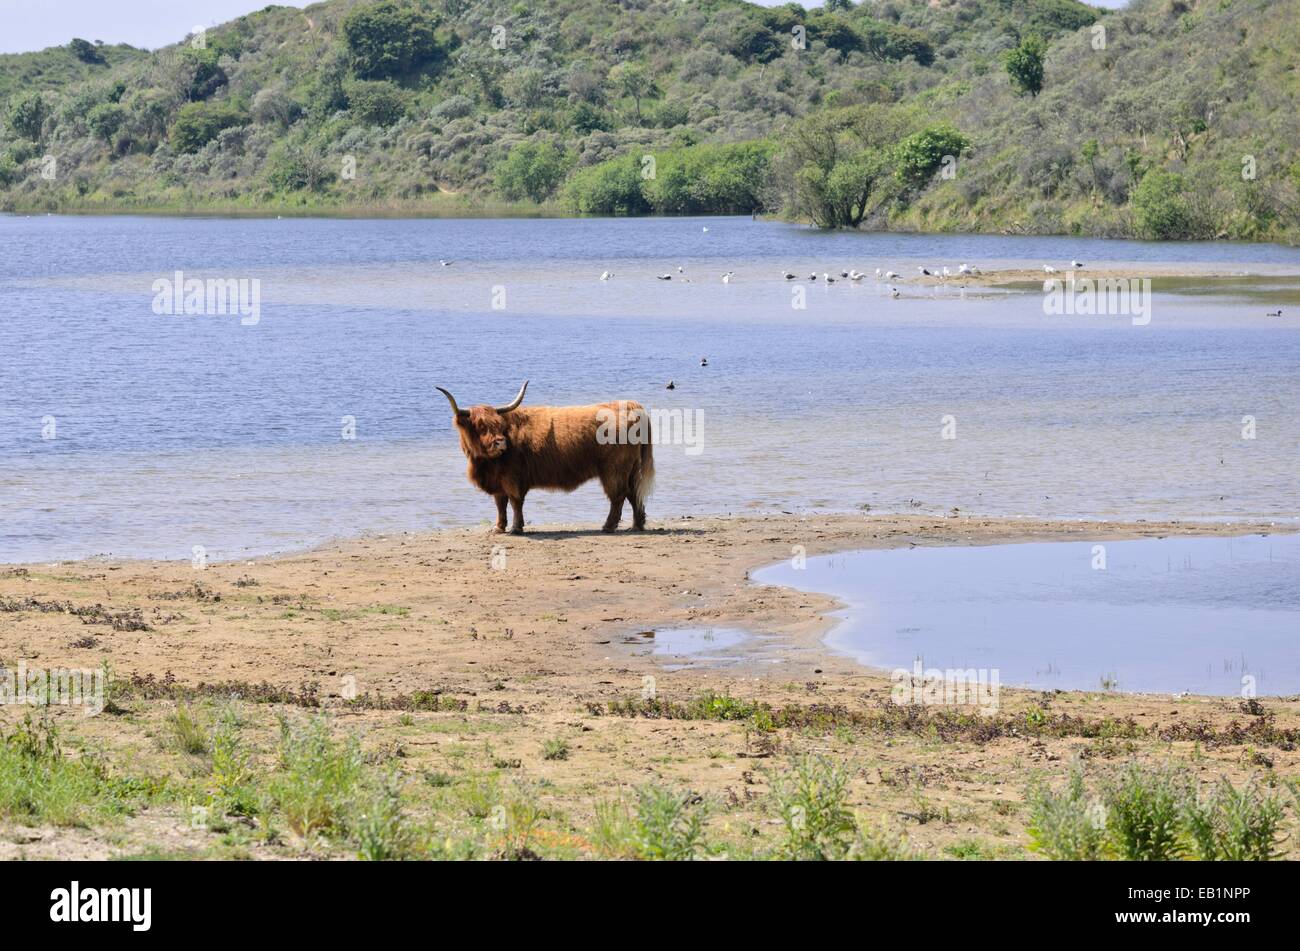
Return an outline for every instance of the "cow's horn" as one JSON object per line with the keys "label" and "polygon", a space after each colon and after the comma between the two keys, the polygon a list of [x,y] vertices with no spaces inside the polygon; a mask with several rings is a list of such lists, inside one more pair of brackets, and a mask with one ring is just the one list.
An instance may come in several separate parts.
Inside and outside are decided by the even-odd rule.
{"label": "cow's horn", "polygon": [[528,383],[526,379],[514,400],[509,404],[504,406],[496,407],[497,413],[503,413],[511,411],[515,409],[522,403]]}
{"label": "cow's horn", "polygon": [[451,406],[454,415],[459,415],[462,411],[460,410],[454,397],[449,391],[441,387],[434,387],[446,397]]}

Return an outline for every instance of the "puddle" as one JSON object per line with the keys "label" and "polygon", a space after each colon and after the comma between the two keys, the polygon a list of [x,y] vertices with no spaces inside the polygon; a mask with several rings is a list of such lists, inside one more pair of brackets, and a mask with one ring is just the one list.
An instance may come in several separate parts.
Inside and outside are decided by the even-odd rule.
{"label": "puddle", "polygon": [[735,655],[724,656],[731,649],[753,640],[754,636],[742,630],[731,628],[709,627],[705,628],[677,628],[638,632],[622,638],[625,644],[648,648],[645,652],[637,651],[633,653],[647,653],[662,657],[678,657],[689,662],[681,664],[665,664],[666,669],[677,669],[684,666],[703,665],[723,665],[739,661],[743,657]]}
{"label": "puddle", "polygon": [[832,594],[849,606],[825,643],[864,664],[885,669],[912,669],[918,658],[925,668],[997,670],[1001,684],[1043,688],[1241,695],[1252,688],[1259,696],[1300,694],[1300,535],[1226,538],[1173,538],[1112,542],[1070,542],[862,551],[808,559],[804,570],[785,563],[755,573],[758,582]]}

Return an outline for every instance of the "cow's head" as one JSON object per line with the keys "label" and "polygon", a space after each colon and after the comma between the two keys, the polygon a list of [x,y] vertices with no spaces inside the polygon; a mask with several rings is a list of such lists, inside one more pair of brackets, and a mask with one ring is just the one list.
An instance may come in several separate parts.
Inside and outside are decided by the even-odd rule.
{"label": "cow's head", "polygon": [[459,434],[463,451],[469,459],[495,459],[504,454],[509,447],[509,436],[510,422],[506,416],[521,405],[528,383],[526,379],[514,400],[508,405],[496,407],[485,405],[476,405],[467,410],[459,408],[455,399],[449,391],[440,387],[436,387],[447,399],[451,406],[455,424]]}

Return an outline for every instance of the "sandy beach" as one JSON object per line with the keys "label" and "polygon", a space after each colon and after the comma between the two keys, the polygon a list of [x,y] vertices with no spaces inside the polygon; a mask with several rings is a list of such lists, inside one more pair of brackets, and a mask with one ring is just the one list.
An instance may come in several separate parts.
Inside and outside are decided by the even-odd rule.
{"label": "sandy beach", "polygon": [[[272,755],[276,711],[298,718],[324,707],[337,731],[361,731],[365,748],[393,757],[406,775],[438,769],[542,784],[539,796],[565,819],[548,835],[576,835],[598,800],[652,780],[690,789],[722,805],[712,822],[724,841],[758,841],[772,829],[760,803],[770,770],[799,752],[817,752],[853,764],[852,801],[867,821],[898,834],[928,858],[954,857],[952,850],[976,850],[984,857],[1027,857],[1020,803],[1033,776],[1060,780],[1073,762],[1188,759],[1201,778],[1293,775],[1300,763],[1292,738],[1300,727],[1300,698],[1268,698],[1253,706],[1232,698],[1004,690],[995,729],[973,730],[944,721],[888,720],[889,678],[822,647],[833,599],[748,582],[751,570],[789,558],[796,545],[811,555],[848,549],[1275,532],[1271,524],[1095,523],[954,517],[780,515],[652,521],[650,532],[605,535],[588,525],[537,525],[521,538],[496,535],[484,527],[344,541],[302,554],[196,568],[189,563],[87,561],[0,569],[0,662],[46,668],[110,666],[124,713],[86,718],[69,709],[55,712],[80,747],[151,772],[186,774],[160,737],[179,703],[208,704],[239,694],[260,756]],[[184,804],[148,808],[103,830],[42,828],[0,833],[0,857],[129,854],[147,847],[200,855],[225,848],[184,822]],[[730,658],[726,665],[665,663],[645,650],[656,627],[735,626],[765,636],[755,655]],[[648,685],[668,707],[710,693],[766,704],[776,711],[832,711],[815,725],[758,732],[745,720],[679,718],[636,705]],[[311,855],[308,844],[291,837],[239,842],[237,853],[251,858]],[[1018,716],[1036,724],[1044,714],[1058,724],[1053,730],[1017,729]],[[542,745],[563,736],[565,756],[542,756]],[[8,706],[3,715],[12,724],[22,711]]]}

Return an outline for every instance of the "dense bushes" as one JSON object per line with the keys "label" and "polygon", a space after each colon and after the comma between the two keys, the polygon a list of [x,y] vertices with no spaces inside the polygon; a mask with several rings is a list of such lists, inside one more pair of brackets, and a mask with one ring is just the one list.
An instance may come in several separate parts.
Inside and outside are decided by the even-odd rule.
{"label": "dense bushes", "polygon": [[1139,183],[1133,195],[1133,202],[1139,229],[1144,237],[1156,239],[1178,239],[1192,237],[1192,218],[1185,193],[1185,182],[1181,175],[1157,169],[1148,172]]}
{"label": "dense bushes", "polygon": [[653,210],[642,191],[642,165],[639,156],[631,154],[579,170],[568,181],[565,188],[565,202],[571,209],[583,214],[610,215],[648,213]]}
{"label": "dense bushes", "polygon": [[569,208],[585,214],[635,214],[639,213],[692,214],[750,213],[763,205],[761,194],[775,146],[765,141],[726,145],[700,145],[626,155],[577,171],[565,186],[565,198]]}
{"label": "dense bushes", "polygon": [[436,20],[429,15],[396,0],[381,0],[381,2],[355,7],[345,18],[342,25],[342,33],[351,57],[352,68],[357,76],[366,79],[383,79],[400,77],[414,70],[428,67],[438,60],[442,53],[435,34]]}
{"label": "dense bushes", "polygon": [[[1292,52],[1300,41],[1300,0],[1272,0],[1270,17],[1259,17],[1261,0],[1171,8],[1162,0],[1136,0],[1123,11],[1099,14],[1108,30],[1105,48],[1095,46],[1098,10],[1070,0],[964,0],[959,4],[832,2],[822,9],[642,0],[630,5],[548,0],[501,9],[477,1],[449,6],[440,0],[351,0],[324,4],[308,29],[300,10],[275,5],[205,32],[206,49],[185,42],[153,52],[83,42],[34,53],[0,56],[0,205],[52,207],[87,193],[136,205],[278,201],[284,191],[315,190],[321,202],[419,202],[434,192],[472,205],[492,193],[523,202],[562,195],[568,207],[598,213],[751,211],[755,206],[829,226],[862,224],[904,228],[1267,239],[1300,235],[1300,165],[1292,119],[1300,108],[1300,82]],[[336,189],[284,158],[288,142],[315,156],[364,153],[365,187]],[[807,123],[870,103],[893,140],[857,141],[851,129],[808,139]],[[58,155],[58,180],[41,179],[36,156]],[[954,181],[936,174],[944,154],[963,156]],[[1003,69],[1009,49],[1022,92]],[[1258,158],[1258,175],[1241,172],[1246,155]],[[497,24],[505,28],[500,49],[487,42]],[[520,142],[549,143],[548,149],[511,151]],[[643,177],[642,155],[654,156],[657,168]],[[744,152],[740,142],[775,144]]]}
{"label": "dense bushes", "polygon": [[36,141],[40,139],[44,121],[50,111],[48,105],[41,93],[32,93],[19,97],[11,104],[8,114],[8,122],[11,129],[19,136]]}
{"label": "dense bushes", "polygon": [[400,88],[388,81],[357,80],[347,84],[345,90],[348,110],[358,120],[368,125],[388,126],[396,122],[404,115],[407,107],[405,95]]}
{"label": "dense bushes", "polygon": [[957,158],[970,146],[968,140],[952,126],[937,126],[906,134],[914,120],[907,112],[886,106],[872,105],[833,110],[811,116],[795,126],[787,138],[781,161],[788,185],[784,201],[787,208],[825,228],[856,227],[875,209],[890,199],[902,198],[905,189],[922,189],[948,157]]}
{"label": "dense bushes", "polygon": [[895,154],[895,173],[900,182],[911,188],[922,188],[946,161],[956,159],[969,148],[969,140],[954,128],[950,126],[937,126],[912,134],[900,143]]}
{"label": "dense bushes", "polygon": [[878,60],[897,61],[911,56],[922,66],[930,66],[934,61],[934,50],[928,38],[918,31],[881,22],[867,21],[857,27],[863,39],[863,47]]}
{"label": "dense bushes", "polygon": [[249,119],[247,115],[230,104],[199,102],[186,105],[180,111],[170,131],[170,140],[176,151],[183,153],[196,152],[215,138],[222,130],[247,123]]}
{"label": "dense bushes", "polygon": [[570,164],[566,156],[551,143],[523,142],[512,148],[507,157],[497,168],[496,177],[497,188],[504,198],[514,201],[527,200],[542,202],[548,199],[563,180]]}
{"label": "dense bushes", "polygon": [[654,212],[667,214],[748,213],[762,207],[761,193],[774,147],[769,141],[728,145],[700,145],[670,150],[656,156],[654,176],[642,179],[642,193]]}
{"label": "dense bushes", "polygon": [[115,103],[102,103],[89,110],[86,114],[87,127],[92,134],[105,141],[110,141],[124,122],[126,117],[125,111]]}
{"label": "dense bushes", "polygon": [[1275,858],[1282,816],[1281,801],[1250,782],[1238,789],[1225,779],[1214,787],[1200,788],[1187,769],[1171,765],[1155,768],[1143,767],[1135,761],[1116,774],[1103,777],[1089,787],[1082,767],[1076,767],[1064,789],[1055,791],[1039,785],[1029,791],[1031,847],[1052,859],[1080,861],[1104,859],[1163,861],[1192,858],[1204,861],[1257,861]]}

